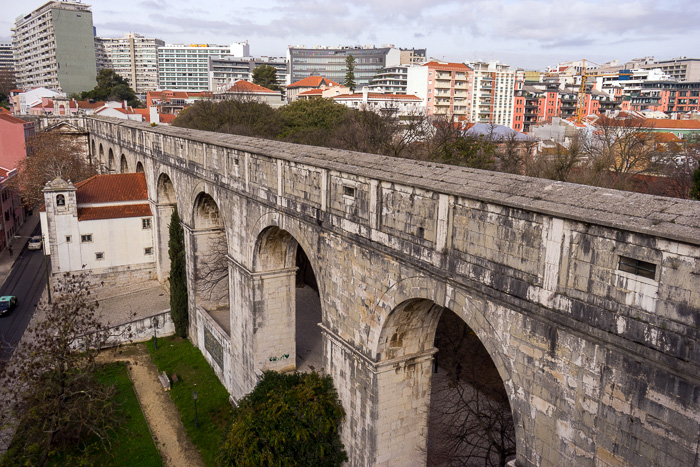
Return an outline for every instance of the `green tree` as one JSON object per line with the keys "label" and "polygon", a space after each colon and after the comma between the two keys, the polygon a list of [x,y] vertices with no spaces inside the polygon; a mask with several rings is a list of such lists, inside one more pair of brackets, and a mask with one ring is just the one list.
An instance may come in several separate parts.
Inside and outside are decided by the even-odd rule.
{"label": "green tree", "polygon": [[269,371],[264,373],[262,378],[254,390],[240,401],[239,405],[234,411],[234,421],[222,444],[219,456],[219,466],[338,466],[348,458],[339,436],[338,429],[344,416],[344,412],[332,383],[330,376],[320,376],[316,373],[303,373],[283,374]]}
{"label": "green tree", "polygon": [[176,207],[173,211],[169,227],[169,256],[171,264],[170,275],[170,313],[174,323],[176,334],[181,337],[187,336],[188,322],[188,296],[186,278],[185,251],[184,244],[184,232],[180,222],[179,216]]}
{"label": "green tree", "polygon": [[700,167],[699,165],[695,171],[694,170],[693,177],[693,184],[690,193],[690,199],[700,200]]}
{"label": "green tree", "polygon": [[142,105],[140,101],[138,100],[134,91],[129,85],[126,79],[121,76],[111,69],[104,69],[99,71],[96,78],[97,86],[89,91],[82,92],[80,95],[81,99],[87,99],[121,101],[126,100],[128,105],[135,107]]}
{"label": "green tree", "polygon": [[51,455],[58,448],[75,446],[87,436],[96,436],[106,446],[109,442],[109,436],[118,426],[117,407],[113,400],[114,388],[99,383],[96,377],[96,356],[109,337],[108,326],[101,323],[96,313],[98,303],[91,297],[86,273],[76,274],[66,273],[57,280],[52,303],[41,302],[36,314],[43,317],[29,332],[33,338],[23,342],[14,353],[12,365],[0,366],[0,380],[6,382],[0,389],[0,428],[3,436],[9,433],[8,427],[16,426],[17,430],[7,455],[2,458],[1,465],[31,465],[42,466],[51,463]]}
{"label": "green tree", "polygon": [[347,87],[354,93],[356,87],[355,76],[354,69],[355,71],[356,61],[352,54],[349,54],[346,58],[346,72],[344,84]]}
{"label": "green tree", "polygon": [[282,130],[282,117],[267,104],[253,101],[237,100],[228,100],[217,102],[206,100],[202,100],[182,110],[173,123],[174,126],[210,131],[274,139]]}
{"label": "green tree", "polygon": [[298,100],[278,109],[284,123],[284,130],[280,133],[280,138],[296,143],[330,147],[333,140],[333,132],[340,128],[345,116],[351,110],[342,104],[337,103],[330,99],[316,98],[308,100]]}
{"label": "green tree", "polygon": [[252,75],[253,83],[264,87],[273,90],[279,90],[280,88],[277,83],[277,72],[276,68],[270,65],[262,64],[255,68]]}

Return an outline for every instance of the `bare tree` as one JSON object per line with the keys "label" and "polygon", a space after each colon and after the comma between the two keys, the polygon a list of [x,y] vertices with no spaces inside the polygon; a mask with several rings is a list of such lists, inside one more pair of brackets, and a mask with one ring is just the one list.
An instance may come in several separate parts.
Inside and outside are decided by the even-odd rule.
{"label": "bare tree", "polygon": [[207,239],[207,249],[198,260],[197,277],[197,289],[207,301],[218,302],[224,299],[228,296],[228,262],[227,258],[228,250],[227,242],[224,233]]}
{"label": "bare tree", "polygon": [[58,280],[52,304],[42,303],[36,312],[45,314],[45,318],[28,331],[32,337],[21,344],[15,352],[12,362],[0,371],[0,380],[5,382],[2,387],[2,399],[5,403],[0,419],[4,434],[12,433],[7,427],[15,426],[17,430],[7,455],[25,465],[47,465],[50,452],[59,447],[73,445],[86,436],[97,437],[105,446],[109,445],[110,434],[118,427],[117,408],[112,400],[114,388],[99,383],[95,375],[97,354],[109,337],[108,325],[101,324],[96,315],[97,303],[91,296],[85,273],[75,275],[67,273]]}
{"label": "bare tree", "polygon": [[572,175],[575,168],[580,167],[583,160],[583,138],[580,133],[575,133],[568,141],[568,147],[556,142],[552,151],[542,151],[534,156],[526,163],[525,170],[526,175],[535,177],[544,178],[561,181],[572,181]]}
{"label": "bare tree", "polygon": [[83,147],[73,139],[58,133],[42,132],[28,139],[27,144],[27,157],[19,162],[19,175],[13,179],[13,183],[27,205],[33,208],[41,206],[44,202],[44,197],[42,191],[46,183],[58,177],[75,183],[83,180],[97,173],[96,169],[83,157]]}

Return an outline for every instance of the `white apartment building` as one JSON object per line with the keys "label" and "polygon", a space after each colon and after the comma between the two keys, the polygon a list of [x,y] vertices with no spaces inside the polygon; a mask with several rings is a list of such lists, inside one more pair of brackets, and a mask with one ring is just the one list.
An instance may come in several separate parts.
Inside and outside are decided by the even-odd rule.
{"label": "white apartment building", "polygon": [[96,86],[96,64],[92,13],[89,5],[71,1],[49,1],[31,13],[18,17],[12,30],[12,43],[14,52],[17,86],[24,89],[43,87],[69,94],[90,90]]}
{"label": "white apartment building", "polygon": [[242,80],[252,82],[252,77],[254,70],[259,66],[264,65],[273,66],[276,70],[277,83],[281,88],[289,84],[289,75],[287,72],[288,65],[285,57],[253,57],[219,56],[211,56],[209,59],[209,88],[214,92],[219,92],[230,87],[237,81]]}
{"label": "white apartment building", "polygon": [[395,66],[387,67],[377,72],[370,84],[370,90],[376,90],[380,88],[386,92],[396,94],[407,94],[408,78],[408,73],[409,65],[401,65]]}
{"label": "white apartment building", "polygon": [[248,41],[227,45],[194,44],[188,45],[165,45],[158,48],[158,89],[163,90],[186,91],[209,91],[209,58],[227,56],[246,57],[250,55]]}
{"label": "white apartment building", "polygon": [[515,70],[504,64],[500,64],[496,61],[470,63],[469,65],[473,71],[473,89],[471,111],[471,123],[489,123],[513,127],[513,114],[515,90]]}
{"label": "white apartment building", "polygon": [[158,62],[157,49],[165,45],[165,41],[154,38],[146,38],[139,34],[126,32],[122,38],[96,38],[95,45],[96,45],[97,67],[98,71],[104,69],[112,69],[118,74],[127,80],[134,91],[142,94],[158,88]]}

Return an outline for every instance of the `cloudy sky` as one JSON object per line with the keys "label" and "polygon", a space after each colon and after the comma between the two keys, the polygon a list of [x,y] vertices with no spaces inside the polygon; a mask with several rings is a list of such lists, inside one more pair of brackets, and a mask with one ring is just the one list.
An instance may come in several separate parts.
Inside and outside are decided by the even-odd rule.
{"label": "cloudy sky", "polygon": [[[599,64],[614,59],[622,61],[645,56],[667,59],[680,56],[700,57],[700,0],[383,0],[327,1],[299,0],[231,1],[197,0],[96,0],[83,2],[91,5],[98,37],[119,37],[130,31],[162,39],[168,43],[201,43],[224,44],[248,40],[252,55],[285,56],[287,45],[338,45],[393,44],[398,47],[427,48],[429,56],[453,61],[496,60],[518,67],[537,69],[563,61],[585,58]],[[0,0],[0,41],[9,41],[14,18],[42,5],[45,1],[25,0]]]}

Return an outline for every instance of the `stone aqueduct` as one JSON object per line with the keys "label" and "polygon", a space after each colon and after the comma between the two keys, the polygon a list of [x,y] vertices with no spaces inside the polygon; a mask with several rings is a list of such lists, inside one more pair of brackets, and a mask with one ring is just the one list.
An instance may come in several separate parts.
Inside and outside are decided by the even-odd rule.
{"label": "stone aqueduct", "polygon": [[[235,400],[252,390],[260,371],[294,369],[294,281],[296,244],[302,246],[316,275],[322,309],[323,370],[333,378],[347,415],[341,434],[352,465],[424,465],[435,329],[442,310],[451,309],[475,332],[495,364],[508,394],[516,431],[517,465],[698,465],[700,426],[700,203],[614,191],[428,163],[103,118],[87,118],[91,156],[109,171],[144,171],[157,226],[159,275],[167,276],[167,228],[173,207],[178,207],[186,237],[191,336]],[[228,278],[218,302],[195,291],[195,276],[212,238],[226,239]],[[654,266],[648,277],[620,270],[620,259]]]}

